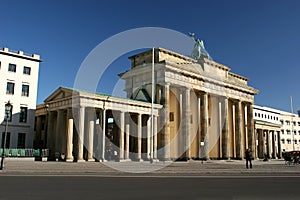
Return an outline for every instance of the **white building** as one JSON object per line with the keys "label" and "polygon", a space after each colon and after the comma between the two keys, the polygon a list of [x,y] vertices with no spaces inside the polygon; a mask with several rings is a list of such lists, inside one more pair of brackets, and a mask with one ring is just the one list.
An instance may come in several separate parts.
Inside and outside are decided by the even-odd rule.
{"label": "white building", "polygon": [[[6,148],[32,148],[33,144],[35,114],[37,93],[38,81],[39,65],[41,61],[40,56],[36,54],[30,55],[20,51],[16,52],[12,51],[7,48],[3,48],[0,52],[0,122],[1,120],[0,132],[4,134],[5,127],[5,123],[4,119],[5,115],[5,105],[9,100],[12,105],[12,114],[10,119],[8,119],[8,127],[6,141]],[[0,141],[2,141],[3,134],[0,134]]]}
{"label": "white building", "polygon": [[283,110],[281,113],[280,121],[282,126],[281,127],[281,138],[282,150],[289,151],[297,150],[298,152],[300,149],[300,117],[297,115],[289,112],[285,112]]}
{"label": "white building", "polygon": [[264,158],[266,155],[271,158],[276,158],[281,156],[281,151],[282,151],[281,147],[280,138],[281,137],[280,132],[281,128],[280,117],[280,111],[278,110],[266,107],[254,105],[253,108],[253,116],[255,123],[256,140],[257,156],[259,158]]}
{"label": "white building", "polygon": [[297,115],[292,113],[279,110],[267,107],[254,105],[253,108],[253,117],[255,122],[256,140],[257,149],[258,157],[262,158],[266,155],[271,158],[281,157],[281,151],[287,151],[300,150],[300,117]]}

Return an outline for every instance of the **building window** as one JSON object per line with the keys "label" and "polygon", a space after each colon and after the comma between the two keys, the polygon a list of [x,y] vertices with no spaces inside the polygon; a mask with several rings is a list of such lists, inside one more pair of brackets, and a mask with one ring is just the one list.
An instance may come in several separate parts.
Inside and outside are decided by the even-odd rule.
{"label": "building window", "polygon": [[291,144],[291,139],[287,139],[287,144]]}
{"label": "building window", "polygon": [[17,148],[25,148],[25,142],[26,134],[24,133],[18,133],[18,134]]}
{"label": "building window", "polygon": [[287,134],[290,135],[291,133],[291,131],[290,130],[286,130]]}
{"label": "building window", "polygon": [[27,121],[27,107],[21,107],[20,110],[20,117],[19,122],[26,123]]}
{"label": "building window", "polygon": [[169,114],[170,120],[171,122],[174,121],[174,112],[170,112],[170,116]]}
{"label": "building window", "polygon": [[286,120],[286,125],[290,125],[290,121]]}
{"label": "building window", "polygon": [[11,82],[7,82],[7,87],[6,94],[12,94],[13,96],[14,92],[14,89],[15,83]]}
{"label": "building window", "polygon": [[1,61],[0,63],[0,70],[1,68]]}
{"label": "building window", "polygon": [[294,143],[297,144],[297,140],[294,140]]}
{"label": "building window", "polygon": [[284,130],[281,130],[282,134],[284,134]]}
{"label": "building window", "polygon": [[16,65],[14,64],[9,64],[8,69],[8,71],[12,72],[16,72]]}
{"label": "building window", "polygon": [[255,117],[257,117],[257,113],[255,111]]}
{"label": "building window", "polygon": [[296,121],[293,121],[293,125],[296,126]]}
{"label": "building window", "polygon": [[300,122],[298,122],[298,126],[300,126]]}
{"label": "building window", "polygon": [[283,123],[283,120],[280,120],[280,121],[283,126],[284,121]]}
{"label": "building window", "polygon": [[24,66],[23,70],[23,74],[31,75],[30,74],[31,72],[31,68],[29,67]]}
{"label": "building window", "polygon": [[[9,148],[10,146],[10,134],[11,136],[10,132],[7,132],[6,136],[5,147],[5,148]],[[5,132],[4,133],[3,131],[2,136],[1,144],[3,144]]]}
{"label": "building window", "polygon": [[260,113],[258,113],[258,117],[260,117]]}
{"label": "building window", "polygon": [[282,144],[285,144],[285,140],[283,139],[281,139]]}
{"label": "building window", "polygon": [[28,97],[29,95],[29,85],[22,84],[22,96],[24,96]]}

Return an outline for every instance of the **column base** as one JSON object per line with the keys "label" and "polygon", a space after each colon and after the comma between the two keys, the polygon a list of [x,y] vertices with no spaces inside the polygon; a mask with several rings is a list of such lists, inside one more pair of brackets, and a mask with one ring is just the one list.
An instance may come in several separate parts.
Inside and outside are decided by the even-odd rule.
{"label": "column base", "polygon": [[48,160],[47,157],[42,157],[42,160],[40,161],[45,162]]}
{"label": "column base", "polygon": [[89,162],[95,162],[95,159],[91,158],[90,158],[86,161]]}
{"label": "column base", "polygon": [[158,163],[159,161],[159,159],[152,159],[152,162],[150,159],[150,163]]}
{"label": "column base", "polygon": [[128,159],[120,159],[119,162],[130,162],[132,160]]}
{"label": "column base", "polygon": [[67,157],[66,162],[73,162],[75,160],[72,158],[68,158]]}
{"label": "column base", "polygon": [[81,159],[82,160],[77,160],[78,164],[79,163],[87,162],[85,160]]}
{"label": "column base", "polygon": [[220,159],[225,160],[231,160],[231,158],[229,157],[223,157]]}
{"label": "column base", "polygon": [[161,160],[161,161],[166,162],[171,162],[173,161],[169,158],[164,158],[162,159]]}
{"label": "column base", "polygon": [[144,160],[142,159],[137,159],[137,162],[144,162]]}

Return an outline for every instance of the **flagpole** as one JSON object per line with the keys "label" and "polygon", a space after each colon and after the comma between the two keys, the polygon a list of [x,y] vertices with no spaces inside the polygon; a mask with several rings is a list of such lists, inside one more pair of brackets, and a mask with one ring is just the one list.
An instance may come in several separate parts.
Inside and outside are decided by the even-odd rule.
{"label": "flagpole", "polygon": [[293,144],[292,142],[293,146],[293,152],[295,150],[295,146],[294,133],[294,129],[293,116],[294,112],[293,114],[293,103],[292,96],[290,96],[290,100],[291,112],[292,113],[291,117],[292,131],[292,136]]}

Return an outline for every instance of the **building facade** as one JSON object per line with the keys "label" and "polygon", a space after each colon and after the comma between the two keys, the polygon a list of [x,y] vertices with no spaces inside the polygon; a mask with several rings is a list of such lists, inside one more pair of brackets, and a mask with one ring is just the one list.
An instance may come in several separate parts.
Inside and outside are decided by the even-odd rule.
{"label": "building facade", "polygon": [[[53,154],[66,155],[66,160],[73,161],[92,160],[96,158],[103,161],[108,159],[107,146],[108,141],[115,145],[120,160],[148,160],[152,154],[154,159],[164,160],[191,159],[244,159],[246,148],[252,148],[254,158],[257,153],[253,114],[254,95],[259,92],[248,85],[248,78],[232,73],[229,67],[205,58],[197,60],[162,48],[156,48],[130,57],[131,63],[131,69],[118,75],[126,82],[125,88],[127,95],[126,99],[94,94],[62,88],[56,91],[45,100],[45,104],[37,107],[36,141],[42,141],[39,145],[50,149]],[[152,100],[154,107],[153,137],[148,136],[151,130],[150,120]],[[152,68],[154,73],[154,89],[152,98]],[[77,110],[72,118],[70,110]],[[78,126],[74,127],[75,121],[78,121]],[[74,108],[74,98],[77,102]]]}
{"label": "building facade", "polygon": [[281,158],[283,151],[300,151],[300,119],[299,115],[292,113],[267,107],[254,105],[254,115],[256,136],[257,152],[257,158]]}
{"label": "building facade", "polygon": [[242,76],[232,73],[230,68],[226,66],[208,59],[204,57],[198,60],[161,48],[156,48],[130,57],[131,63],[131,69],[121,74],[120,77],[126,81],[126,90],[128,98],[138,99],[141,98],[141,91],[147,96],[151,96],[152,80],[151,71],[154,70],[154,102],[163,106],[160,111],[158,125],[159,129],[157,134],[159,139],[158,148],[163,150],[160,160],[193,159],[227,159],[231,158],[240,159],[244,158],[246,148],[251,148],[255,154],[255,140],[253,114],[254,95],[259,92],[248,85],[248,79]]}
{"label": "building facade", "polygon": [[36,120],[35,147],[42,149],[46,148],[50,150],[49,159],[62,159],[71,162],[75,161],[79,162],[86,161],[100,161],[115,160],[116,156],[119,161],[133,160],[136,161],[149,160],[151,155],[157,160],[158,151],[151,149],[151,145],[156,150],[158,138],[156,134],[152,136],[150,118],[153,113],[153,118],[154,124],[153,129],[156,133],[157,125],[158,110],[163,106],[154,104],[152,109],[151,103],[99,94],[90,93],[67,88],[60,87],[45,100],[45,104],[37,105]]}
{"label": "building facade", "polygon": [[[6,121],[4,123],[5,111],[5,104],[9,101],[12,105],[12,114],[8,121],[8,133],[6,139],[6,148],[33,148],[34,126],[35,114],[37,93],[38,81],[39,65],[41,61],[40,56],[36,54],[29,55],[21,51],[16,52],[12,51],[7,48],[3,48],[0,52],[0,78],[1,82],[0,93],[0,117],[1,121],[0,132],[4,133]],[[0,141],[2,141],[3,134],[0,134]]]}
{"label": "building facade", "polygon": [[282,149],[282,151],[300,151],[300,116],[293,113],[281,111],[280,115],[281,131],[280,129],[281,134],[281,138],[280,138]]}
{"label": "building facade", "polygon": [[282,149],[281,142],[281,121],[280,123],[281,116],[281,112],[278,110],[266,107],[254,105],[253,108],[254,108],[253,117],[255,121],[256,142],[257,148],[257,157],[260,158],[280,158],[281,156],[281,147]]}

